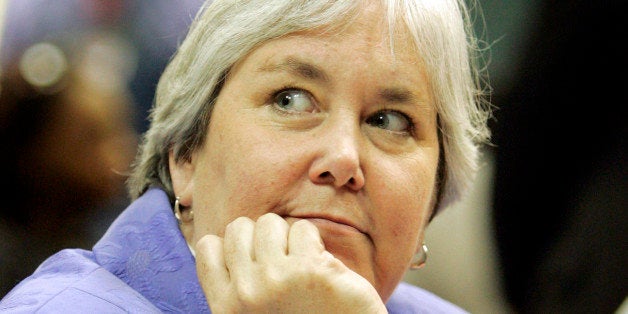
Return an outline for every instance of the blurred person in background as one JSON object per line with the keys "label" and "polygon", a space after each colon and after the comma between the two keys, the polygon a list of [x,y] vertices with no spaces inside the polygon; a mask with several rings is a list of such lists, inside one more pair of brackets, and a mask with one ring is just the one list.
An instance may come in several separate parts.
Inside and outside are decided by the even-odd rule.
{"label": "blurred person in background", "polygon": [[118,213],[109,206],[116,199],[126,199],[123,187],[126,173],[135,154],[137,136],[132,123],[134,107],[125,80],[118,71],[115,46],[108,39],[95,36],[88,39],[76,38],[75,47],[70,48],[60,43],[46,42],[38,43],[26,49],[19,58],[2,71],[0,90],[0,139],[5,149],[0,158],[4,184],[0,192],[4,200],[0,206],[0,295],[4,295],[14,285],[29,274],[51,253],[67,247],[90,248],[103,230],[97,230],[98,221]]}
{"label": "blurred person in background", "polygon": [[59,0],[52,1],[43,0],[8,0],[6,16],[6,29],[1,57],[4,65],[15,60],[22,51],[34,43],[64,36],[70,39],[75,38],[79,33],[81,38],[88,38],[91,33],[105,34],[110,38],[115,38],[119,46],[123,50],[126,67],[126,76],[137,113],[133,118],[134,127],[138,133],[142,133],[148,126],[148,110],[152,104],[158,79],[170,58],[183,38],[195,14],[201,5],[202,0]]}
{"label": "blurred person in background", "polygon": [[[5,184],[13,185],[5,193],[17,193],[3,204],[0,225],[4,242],[0,247],[0,296],[26,276],[47,256],[62,247],[90,248],[124,206],[118,205],[129,201],[123,190],[123,175],[136,148],[134,136],[146,128],[148,109],[151,105],[158,77],[183,36],[202,0],[171,1],[167,0],[62,0],[58,1],[36,0],[28,1],[10,0],[5,3],[6,9],[1,48],[3,101],[0,111],[4,144],[11,150],[3,159],[3,167],[9,170]],[[56,52],[67,68],[44,87],[33,81],[28,82],[18,64],[28,49],[32,51],[48,51],[48,62]],[[30,204],[44,198],[52,209],[47,221],[43,220],[41,204]],[[30,66],[32,71],[50,72],[52,64],[43,61],[39,69]],[[53,222],[64,213],[55,211],[62,208],[69,217],[61,222]],[[28,233],[37,230],[37,239]],[[27,195],[26,201],[16,197]],[[94,146],[84,147],[90,141]],[[82,180],[82,189],[76,188]],[[24,209],[33,207],[33,213]],[[56,140],[58,147],[51,145]],[[59,180],[54,185],[50,180]]]}
{"label": "blurred person in background", "polygon": [[494,226],[504,285],[510,304],[517,313],[613,313],[628,296],[628,163],[627,148],[628,128],[626,109],[628,98],[626,94],[628,63],[623,43],[628,37],[628,2],[621,0],[594,1],[581,0],[577,1],[541,1],[541,15],[518,70],[520,74],[514,85],[506,95],[493,100],[501,109],[496,111],[495,136],[496,175],[494,185]]}

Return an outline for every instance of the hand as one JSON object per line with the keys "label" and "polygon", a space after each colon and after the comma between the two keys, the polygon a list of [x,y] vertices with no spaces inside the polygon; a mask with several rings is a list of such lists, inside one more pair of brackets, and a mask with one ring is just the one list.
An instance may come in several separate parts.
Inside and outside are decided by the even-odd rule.
{"label": "hand", "polygon": [[224,239],[214,235],[206,235],[197,243],[196,250],[197,270],[200,282],[213,313],[387,313],[386,308],[374,287],[365,279],[351,270],[325,249],[317,228],[307,220],[300,220],[290,225],[281,217],[272,213],[261,216],[256,222],[246,217],[238,217],[226,227]]}

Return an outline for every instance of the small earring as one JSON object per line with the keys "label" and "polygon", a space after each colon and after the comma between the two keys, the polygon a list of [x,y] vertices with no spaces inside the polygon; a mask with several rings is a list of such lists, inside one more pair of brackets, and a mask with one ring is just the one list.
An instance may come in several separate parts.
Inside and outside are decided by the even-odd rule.
{"label": "small earring", "polygon": [[179,201],[180,197],[178,196],[176,196],[175,200],[174,209],[174,213],[175,217],[179,223],[181,223],[181,219],[180,206]]}
{"label": "small earring", "polygon": [[427,260],[428,254],[428,248],[424,243],[413,259],[412,263],[410,265],[410,270],[416,270],[420,269],[425,266]]}
{"label": "small earring", "polygon": [[[184,207],[180,205],[180,197],[178,196],[176,196],[175,200],[174,209],[174,213],[175,217],[179,223],[182,223],[182,219],[181,208]],[[189,220],[191,221],[193,218],[193,210],[190,209],[188,215]]]}

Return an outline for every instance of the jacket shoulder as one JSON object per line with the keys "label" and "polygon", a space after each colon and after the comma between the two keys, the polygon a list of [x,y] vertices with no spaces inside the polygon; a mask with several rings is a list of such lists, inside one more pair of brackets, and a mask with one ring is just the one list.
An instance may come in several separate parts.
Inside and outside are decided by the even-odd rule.
{"label": "jacket shoulder", "polygon": [[108,271],[95,262],[92,251],[76,249],[66,249],[53,255],[43,262],[33,274],[22,281],[7,294],[0,302],[0,312],[21,313],[44,313],[51,312],[74,313],[86,313],[97,309],[102,312],[113,313],[159,313],[160,311],[145,298],[113,274]]}
{"label": "jacket shoulder", "polygon": [[428,291],[404,282],[401,282],[393,293],[386,306],[390,314],[410,313],[414,314],[421,313],[440,313],[447,314],[468,313],[468,312]]}

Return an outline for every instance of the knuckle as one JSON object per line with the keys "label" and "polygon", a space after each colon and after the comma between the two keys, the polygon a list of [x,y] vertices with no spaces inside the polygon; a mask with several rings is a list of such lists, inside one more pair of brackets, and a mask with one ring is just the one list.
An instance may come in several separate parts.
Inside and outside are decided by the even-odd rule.
{"label": "knuckle", "polygon": [[280,216],[274,213],[266,213],[258,218],[257,221],[257,225],[259,226],[263,226],[266,228],[271,228],[274,230],[278,230],[287,229],[288,225],[288,223]]}
{"label": "knuckle", "polygon": [[274,213],[266,213],[259,217],[257,220],[258,223],[269,223],[276,222],[280,220],[283,220],[280,216]]}
{"label": "knuckle", "polygon": [[293,223],[291,227],[293,232],[299,236],[303,236],[309,239],[317,239],[319,244],[322,246],[323,244],[318,228],[314,224],[309,221],[305,220],[299,220]]}
{"label": "knuckle", "polygon": [[226,232],[238,230],[241,228],[245,227],[248,225],[252,225],[253,221],[249,218],[247,217],[241,216],[228,223],[226,227]]}
{"label": "knuckle", "polygon": [[266,299],[261,291],[250,284],[239,284],[236,289],[236,293],[237,297],[239,303],[245,307],[243,308],[253,309],[260,305]]}
{"label": "knuckle", "polygon": [[292,224],[292,228],[297,228],[298,230],[309,231],[317,230],[314,224],[313,224],[309,221],[305,219],[302,219],[298,220]]}
{"label": "knuckle", "polygon": [[211,249],[214,245],[222,243],[222,239],[216,235],[208,234],[209,235],[205,235],[197,242],[196,246],[197,250],[202,251],[209,249]]}

